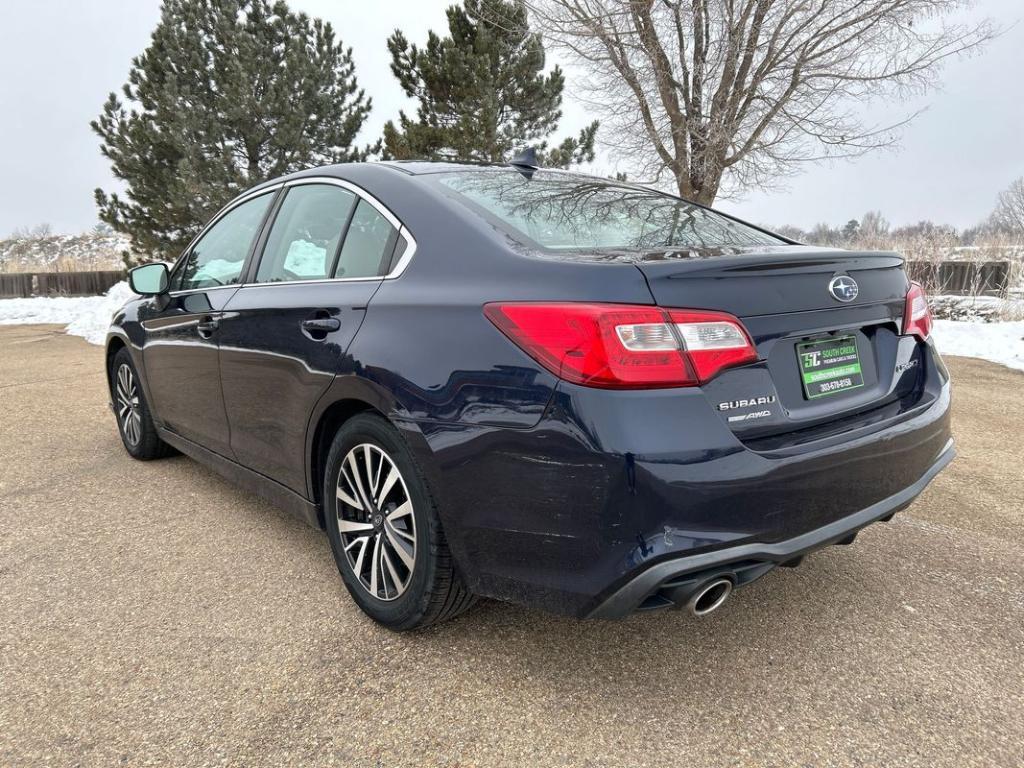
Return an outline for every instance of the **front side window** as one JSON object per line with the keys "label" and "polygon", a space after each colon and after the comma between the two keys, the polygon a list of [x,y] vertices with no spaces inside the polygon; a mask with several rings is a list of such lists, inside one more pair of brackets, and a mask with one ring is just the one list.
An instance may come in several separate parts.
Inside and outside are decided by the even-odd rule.
{"label": "front side window", "polygon": [[346,189],[334,185],[318,184],[305,184],[289,189],[272,226],[257,273],[257,283],[320,279],[332,276],[340,242],[357,200],[356,195]]}
{"label": "front side window", "polygon": [[192,248],[175,277],[176,290],[184,290],[215,287],[239,282],[243,266],[262,225],[266,213],[274,196],[274,192],[268,192],[236,206],[213,225]]}
{"label": "front side window", "polygon": [[681,199],[646,189],[578,175],[539,170],[529,179],[515,170],[438,173],[439,184],[454,198],[471,209],[497,221],[514,236],[530,245],[553,250],[608,249],[639,249],[783,245],[783,241],[766,233]]}

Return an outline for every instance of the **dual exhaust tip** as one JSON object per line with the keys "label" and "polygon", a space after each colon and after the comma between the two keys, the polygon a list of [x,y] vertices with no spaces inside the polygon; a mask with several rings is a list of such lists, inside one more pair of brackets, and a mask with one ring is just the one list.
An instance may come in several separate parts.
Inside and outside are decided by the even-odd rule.
{"label": "dual exhaust tip", "polygon": [[686,607],[694,616],[701,617],[708,615],[722,606],[730,596],[733,589],[733,583],[731,579],[724,577],[718,577],[705,582],[692,593],[686,603]]}

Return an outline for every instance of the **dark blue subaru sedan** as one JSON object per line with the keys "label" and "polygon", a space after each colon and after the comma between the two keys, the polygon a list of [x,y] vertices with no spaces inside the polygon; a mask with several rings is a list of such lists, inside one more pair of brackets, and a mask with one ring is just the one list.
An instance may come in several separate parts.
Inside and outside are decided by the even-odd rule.
{"label": "dark blue subaru sedan", "polygon": [[683,199],[634,185],[531,166],[388,163],[327,166],[266,183],[241,195],[218,213],[169,270],[163,263],[135,268],[129,278],[139,297],[115,314],[106,345],[111,401],[125,449],[140,460],[182,451],[324,531],[352,599],[374,620],[399,631],[450,619],[485,595],[579,617],[616,617],[682,606],[699,615],[714,611],[738,588],[825,545],[852,543],[859,530],[906,507],[952,458],[949,376],[930,338],[931,318],[922,288],[908,280],[899,255],[806,247]]}

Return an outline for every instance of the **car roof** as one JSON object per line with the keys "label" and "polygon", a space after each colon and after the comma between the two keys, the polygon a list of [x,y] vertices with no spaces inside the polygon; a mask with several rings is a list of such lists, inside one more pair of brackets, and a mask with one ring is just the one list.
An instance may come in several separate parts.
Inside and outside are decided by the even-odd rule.
{"label": "car roof", "polygon": [[401,160],[383,161],[377,164],[393,168],[412,175],[420,175],[459,171],[479,171],[493,169],[510,169],[511,165],[504,163],[474,162],[466,161],[435,161],[419,160]]}
{"label": "car roof", "polygon": [[[247,190],[244,194],[250,194],[262,188],[310,177],[333,177],[345,180],[352,180],[353,174],[370,174],[371,178],[379,174],[387,175],[398,173],[408,176],[423,176],[455,172],[508,172],[518,170],[513,164],[465,161],[390,160],[386,161],[369,161],[315,166],[268,180]],[[537,171],[613,186],[630,188],[654,194],[667,195],[663,191],[639,184],[582,173],[576,170],[553,167],[538,167]]]}
{"label": "car roof", "polygon": [[[407,175],[424,175],[460,171],[510,170],[514,167],[508,164],[465,161],[394,160],[387,161],[368,161],[314,166],[266,181],[261,186],[288,181],[313,175],[346,178],[346,173],[356,168],[384,169],[401,172]],[[560,170],[545,168],[541,170]]]}
{"label": "car roof", "polygon": [[[414,176],[458,172],[516,171],[515,164],[479,161],[435,161],[422,159],[404,160],[371,161],[328,165],[310,168],[276,179],[280,181],[310,175],[329,175],[343,178],[346,171],[355,168],[383,168]],[[577,170],[552,167],[540,166],[536,169],[540,171],[601,181],[614,185],[636,187],[640,185],[583,173]]]}
{"label": "car roof", "polygon": [[[388,175],[395,172],[410,176],[420,176],[456,172],[508,172],[518,170],[514,164],[467,161],[393,160],[383,161],[367,161],[315,166],[268,180],[248,189],[244,194],[248,194],[265,187],[313,176],[328,177],[350,180],[352,172]],[[536,170],[552,174],[615,186],[635,189],[655,194],[673,196],[656,188],[633,182],[592,175],[573,169],[540,166]]]}

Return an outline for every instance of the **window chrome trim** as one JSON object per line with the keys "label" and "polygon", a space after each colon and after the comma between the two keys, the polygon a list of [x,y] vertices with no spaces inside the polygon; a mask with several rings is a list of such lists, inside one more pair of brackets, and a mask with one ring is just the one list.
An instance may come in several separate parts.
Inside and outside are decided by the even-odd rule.
{"label": "window chrome trim", "polygon": [[381,215],[389,221],[396,230],[401,229],[402,224],[389,209],[360,187],[348,181],[334,177],[328,177],[310,176],[283,183],[287,188],[307,184],[328,184],[344,188],[369,202]]}
{"label": "window chrome trim", "polygon": [[222,285],[218,285],[202,288],[196,288],[174,291],[168,291],[168,295],[173,296],[179,296],[197,293],[206,293],[214,291],[223,290],[231,288],[236,289],[242,287],[242,283],[229,283]]}
{"label": "window chrome trim", "polygon": [[402,222],[381,202],[364,189],[349,181],[331,176],[311,176],[285,182],[284,187],[291,187],[306,184],[329,184],[345,188],[369,204],[389,222],[407,243],[406,249],[399,261],[386,275],[367,278],[326,278],[318,280],[285,281],[274,283],[255,283],[259,285],[276,285],[294,283],[381,280],[389,280],[397,278],[405,271],[417,248],[416,240]]}
{"label": "window chrome trim", "polygon": [[[225,204],[193,239],[174,262],[169,270],[169,276],[174,272],[191,251],[195,244],[214,226],[225,216],[235,208],[252,199],[267,193],[277,193],[284,185],[283,181],[275,184],[246,192]],[[195,288],[168,292],[168,295],[175,296],[228,288],[241,288],[241,283],[232,283],[224,285],[205,288]],[[248,254],[243,264],[243,272],[249,258]]]}
{"label": "window chrome trim", "polygon": [[379,282],[385,279],[382,275],[372,277],[330,278],[318,278],[294,280],[245,283],[238,286],[240,288],[269,287],[291,285],[309,285],[329,283],[350,282]]}
{"label": "window chrome trim", "polygon": [[385,279],[393,279],[399,277],[406,269],[417,249],[417,245],[415,240],[407,228],[403,225],[399,230],[399,237],[404,238],[407,244],[406,248],[398,262],[389,274],[385,276]]}
{"label": "window chrome trim", "polygon": [[177,267],[178,263],[204,235],[209,229],[234,208],[251,199],[265,193],[307,184],[328,184],[344,188],[369,204],[395,228],[399,237],[404,238],[407,244],[406,248],[398,262],[387,274],[370,277],[330,278],[268,282],[235,283],[227,285],[168,292],[173,296],[230,288],[265,287],[283,285],[312,284],[344,282],[365,282],[396,279],[402,275],[411,261],[417,249],[416,240],[408,229],[386,206],[361,187],[346,180],[330,176],[310,176],[276,184],[246,193],[225,205],[193,240],[174,264],[171,271]]}
{"label": "window chrome trim", "polygon": [[398,231],[399,236],[405,238],[408,244],[406,250],[393,270],[387,274],[368,277],[315,278],[296,280],[260,282],[250,282],[221,287],[237,287],[241,288],[258,287],[269,287],[281,285],[315,284],[349,282],[379,282],[385,280],[392,280],[400,276],[407,266],[415,250],[415,242],[403,225]]}
{"label": "window chrome trim", "polygon": [[275,192],[284,186],[283,181],[275,184],[246,192],[232,200],[223,206],[203,228],[200,232],[189,244],[184,251],[182,255],[189,252],[192,248],[206,233],[210,229],[221,219],[233,209],[254,198],[269,192]]}

